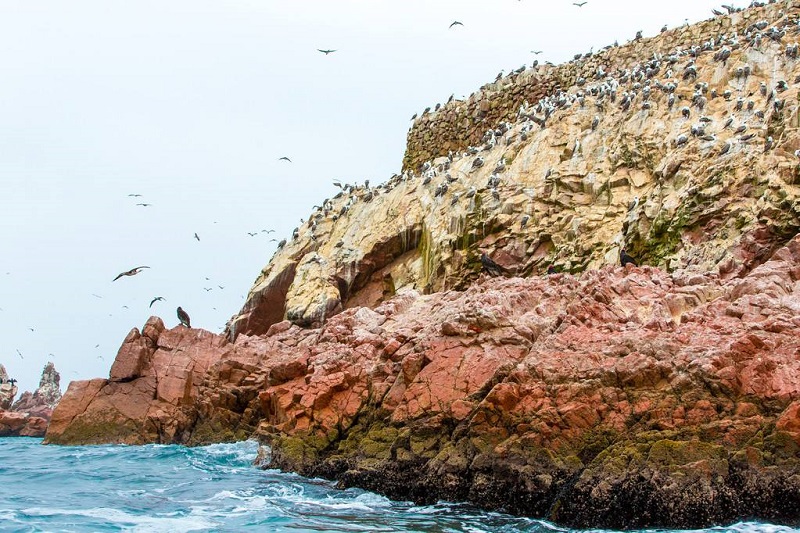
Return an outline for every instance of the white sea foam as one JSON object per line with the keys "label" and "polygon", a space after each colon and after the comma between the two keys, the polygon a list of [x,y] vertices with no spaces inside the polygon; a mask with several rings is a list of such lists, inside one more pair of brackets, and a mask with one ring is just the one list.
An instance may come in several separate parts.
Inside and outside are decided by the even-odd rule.
{"label": "white sea foam", "polygon": [[220,525],[216,522],[211,521],[201,516],[144,516],[131,514],[120,510],[111,508],[71,509],[57,509],[29,508],[21,511],[21,513],[31,516],[54,518],[61,516],[81,516],[102,520],[122,527],[126,530],[134,532],[177,533],[210,529]]}

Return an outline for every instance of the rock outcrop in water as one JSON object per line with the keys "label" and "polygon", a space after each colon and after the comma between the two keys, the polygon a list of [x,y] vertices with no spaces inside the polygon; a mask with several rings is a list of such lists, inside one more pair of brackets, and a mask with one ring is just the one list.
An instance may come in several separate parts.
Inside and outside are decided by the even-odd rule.
{"label": "rock outcrop in water", "polygon": [[[798,83],[798,8],[782,1],[637,41],[565,65],[525,70],[484,88],[466,102],[454,102],[420,118],[410,131],[405,173],[377,187],[353,186],[321,206],[260,274],[245,304],[223,336],[180,326],[169,331],[156,316],[126,337],[108,378],[72,383],[55,412],[45,441],[53,443],[148,442],[200,444],[256,436],[271,445],[270,465],[424,503],[445,498],[586,527],[699,526],[751,517],[796,523],[800,517],[800,267]],[[480,275],[481,249],[510,273],[508,278]],[[615,267],[621,246],[646,266]]]}
{"label": "rock outcrop in water", "polygon": [[13,401],[17,391],[16,385],[10,382],[4,367],[0,366],[0,436],[19,436],[44,437],[53,411],[61,398],[60,385],[60,376],[52,362],[48,362],[44,367],[38,389],[32,393],[26,390],[16,402]]}

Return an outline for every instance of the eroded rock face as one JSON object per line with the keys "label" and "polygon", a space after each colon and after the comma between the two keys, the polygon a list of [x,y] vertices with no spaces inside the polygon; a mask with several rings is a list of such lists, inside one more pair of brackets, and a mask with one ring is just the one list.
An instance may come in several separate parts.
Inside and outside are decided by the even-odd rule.
{"label": "eroded rock face", "polygon": [[19,436],[40,437],[44,436],[53,410],[62,396],[59,387],[60,377],[51,361],[44,367],[39,386],[33,393],[27,391],[23,393],[17,401],[13,402],[17,389],[15,385],[9,382],[5,369],[0,364],[0,410],[0,436]]}
{"label": "eroded rock face", "polygon": [[18,389],[14,383],[9,382],[9,377],[5,368],[1,363],[0,365],[0,410],[6,410],[10,409]]}
{"label": "eroded rock face", "polygon": [[60,375],[56,370],[53,362],[48,362],[44,367],[38,388],[32,393],[27,391],[14,403],[12,410],[18,412],[30,414],[28,415],[39,417],[49,421],[53,410],[62,397],[60,387]]}
{"label": "eroded rock face", "polygon": [[181,325],[168,331],[159,317],[151,317],[141,332],[134,330],[127,336],[110,371],[110,378],[71,382],[59,406],[53,414],[46,438],[48,443],[95,443],[116,442],[129,444],[190,442],[190,436],[199,416],[196,404],[200,387],[211,364],[224,356],[226,339],[203,330],[186,328]]}
{"label": "eroded rock face", "polygon": [[[287,321],[273,325],[265,336],[239,336],[234,344],[207,332],[179,327],[161,332],[149,363],[136,378],[125,382],[102,380],[73,383],[54,414],[47,442],[214,442],[255,435],[272,445],[271,466],[321,476],[413,501],[460,500],[573,525],[614,527],[697,526],[755,516],[773,520],[795,520],[800,498],[800,237],[796,237],[770,260],[739,279],[683,270],[671,273],[652,267],[606,267],[578,275],[560,274],[524,279],[481,278],[466,290],[423,295],[407,290],[374,309],[348,308],[317,329],[303,329]],[[118,360],[133,351],[123,345]],[[135,345],[138,337],[130,334],[125,344]]]}
{"label": "eroded rock face", "polygon": [[[306,327],[349,307],[378,305],[403,289],[426,293],[468,286],[480,272],[480,249],[518,276],[542,275],[550,264],[573,274],[616,263],[621,246],[643,263],[667,269],[691,268],[700,273],[718,270],[725,278],[744,274],[767,259],[800,229],[798,182],[797,78],[800,65],[775,34],[793,35],[800,7],[778,2],[632,42],[559,66],[539,66],[489,84],[464,102],[455,101],[417,119],[410,133],[404,173],[376,186],[353,184],[320,206],[259,275],[242,310],[231,322],[228,335],[259,335],[286,318]],[[723,46],[734,52],[726,61],[717,56]]]}

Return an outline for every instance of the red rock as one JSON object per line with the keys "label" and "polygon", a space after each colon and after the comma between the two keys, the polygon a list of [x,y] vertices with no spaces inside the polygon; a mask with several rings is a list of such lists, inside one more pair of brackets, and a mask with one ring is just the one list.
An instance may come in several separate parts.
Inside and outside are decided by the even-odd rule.
{"label": "red rock", "polygon": [[147,338],[142,336],[137,328],[133,328],[130,332],[120,348],[113,364],[110,370],[110,381],[129,381],[141,376],[142,371],[155,350],[155,348],[148,345]]}
{"label": "red rock", "polygon": [[[550,475],[552,487],[572,471],[565,466],[581,460],[587,473],[598,467],[590,461],[604,448],[612,458],[615,444],[647,451],[656,437],[678,443],[656,447],[677,460],[690,450],[679,470],[704,479],[728,475],[714,449],[737,453],[751,465],[778,466],[773,451],[756,461],[747,447],[770,426],[800,442],[800,326],[791,320],[800,308],[800,286],[794,276],[797,253],[781,253],[743,278],[671,274],[649,267],[629,268],[609,267],[575,276],[482,279],[461,292],[402,296],[402,305],[383,304],[390,317],[369,309],[349,309],[329,319],[323,329],[307,330],[282,323],[263,336],[239,336],[234,343],[204,331],[176,328],[158,333],[153,353],[127,383],[99,380],[72,384],[54,413],[47,442],[211,442],[255,435],[274,443],[277,465],[311,474],[344,475],[332,466],[344,457],[351,466],[348,476],[360,478],[358,446],[338,445],[380,435],[406,432],[407,437],[387,438],[385,452],[423,462],[427,487],[446,497],[435,458],[446,449],[449,483],[459,483],[453,464],[469,464],[471,455],[453,451],[480,445],[482,461],[530,465],[532,479]],[[115,368],[134,367],[145,347],[134,333],[122,345]],[[285,454],[280,439],[296,437],[327,451],[306,450],[300,459]],[[503,469],[489,468],[480,479],[494,484]],[[734,304],[742,315],[725,313]]]}

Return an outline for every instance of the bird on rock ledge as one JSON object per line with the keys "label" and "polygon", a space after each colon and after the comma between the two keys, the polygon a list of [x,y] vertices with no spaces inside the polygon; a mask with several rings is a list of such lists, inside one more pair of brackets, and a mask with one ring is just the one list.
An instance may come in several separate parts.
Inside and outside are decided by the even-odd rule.
{"label": "bird on rock ledge", "polygon": [[190,318],[188,314],[179,306],[177,309],[177,315],[181,324],[187,328],[191,328],[190,323]]}
{"label": "bird on rock ledge", "polygon": [[507,272],[505,268],[495,262],[484,252],[483,252],[480,259],[482,265],[482,269],[492,276],[502,276]]}
{"label": "bird on rock ledge", "polygon": [[631,264],[634,266],[638,266],[638,264],[631,256],[627,254],[626,250],[624,248],[619,251],[620,263],[622,267],[626,266],[627,264]]}

